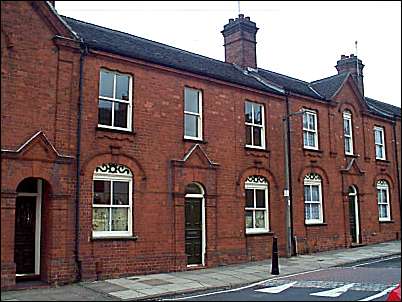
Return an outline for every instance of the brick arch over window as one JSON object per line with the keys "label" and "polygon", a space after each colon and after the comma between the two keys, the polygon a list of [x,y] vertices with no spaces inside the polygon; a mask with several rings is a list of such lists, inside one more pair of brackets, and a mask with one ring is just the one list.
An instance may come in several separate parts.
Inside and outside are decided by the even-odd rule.
{"label": "brick arch over window", "polygon": [[256,175],[257,176],[261,176],[265,177],[269,184],[277,189],[278,185],[276,179],[272,173],[267,169],[263,168],[249,167],[240,172],[240,173],[236,181],[237,185],[243,186],[242,185],[244,184],[248,177]]}
{"label": "brick arch over window", "polygon": [[354,103],[347,101],[343,101],[339,104],[338,111],[339,113],[343,113],[346,110],[350,111],[353,117],[360,115],[361,108],[358,108]]}
{"label": "brick arch over window", "polygon": [[85,160],[80,171],[81,175],[87,175],[88,177],[92,177],[93,173],[98,166],[102,166],[102,164],[114,163],[128,167],[131,171],[133,175],[134,182],[138,183],[146,180],[146,175],[144,170],[142,166],[139,161],[134,158],[133,157],[121,154],[116,158],[109,152],[105,152],[103,153],[99,153],[92,156]]}
{"label": "brick arch over window", "polygon": [[381,180],[386,180],[389,186],[390,190],[394,188],[394,184],[395,185],[392,177],[387,173],[381,173],[383,174],[379,174],[374,177],[373,180],[372,186],[375,187],[377,186],[377,182]]}
{"label": "brick arch over window", "polygon": [[323,168],[316,166],[308,166],[303,168],[302,168],[298,174],[297,180],[299,181],[297,182],[302,182],[304,181],[304,177],[309,174],[314,173],[318,174],[321,178],[324,183],[324,180],[326,184],[329,184],[329,178],[327,173]]}

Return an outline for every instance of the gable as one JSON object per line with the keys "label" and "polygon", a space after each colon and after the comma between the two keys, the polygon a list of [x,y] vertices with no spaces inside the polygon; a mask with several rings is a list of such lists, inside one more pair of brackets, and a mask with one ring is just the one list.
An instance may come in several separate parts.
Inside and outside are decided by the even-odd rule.
{"label": "gable", "polygon": [[332,98],[332,100],[339,102],[342,106],[343,103],[348,103],[352,105],[355,109],[359,109],[361,111],[366,111],[368,110],[367,106],[354,81],[350,74],[349,75],[342,84],[336,92]]}
{"label": "gable", "polygon": [[340,170],[342,174],[343,173],[346,173],[354,175],[361,175],[365,174],[365,171],[360,168],[358,163],[356,159],[357,158],[352,158],[348,163],[348,165],[344,168]]}
{"label": "gable", "polygon": [[182,161],[185,165],[194,166],[199,166],[203,167],[216,166],[217,164],[210,160],[206,153],[205,152],[201,147],[199,144],[195,144],[185,155]]}
{"label": "gable", "polygon": [[11,156],[20,159],[32,160],[47,161],[53,161],[59,159],[72,159],[73,157],[60,154],[55,148],[42,131],[36,133],[19,147],[15,150],[7,150],[3,149],[1,150],[2,154]]}
{"label": "gable", "polygon": [[[1,1],[1,14],[2,24],[1,29],[4,34],[10,38],[7,41],[8,45],[15,44],[27,36],[38,41],[40,38],[49,40],[56,36],[70,38],[68,39],[78,40],[78,37],[60,17],[51,5],[46,1]],[[23,20],[23,22],[19,21],[15,20]]]}

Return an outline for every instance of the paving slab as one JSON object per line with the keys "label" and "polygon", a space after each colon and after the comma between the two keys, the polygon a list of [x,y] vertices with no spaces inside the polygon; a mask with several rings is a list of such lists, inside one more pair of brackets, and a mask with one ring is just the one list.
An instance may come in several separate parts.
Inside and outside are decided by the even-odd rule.
{"label": "paving slab", "polygon": [[[127,300],[141,300],[181,293],[187,293],[202,290],[207,290],[236,287],[242,285],[258,282],[271,279],[278,276],[270,274],[271,268],[271,260],[252,262],[188,271],[129,276],[122,278],[109,279],[101,281],[85,282],[64,286],[13,291],[1,291],[1,301],[57,301],[73,301],[84,300],[88,301]],[[378,244],[318,253],[305,255],[300,255],[289,258],[279,258],[279,265],[280,276],[288,275],[316,269],[332,267],[357,261],[363,261],[380,258],[389,255],[396,255],[401,253],[401,247],[400,240]]]}

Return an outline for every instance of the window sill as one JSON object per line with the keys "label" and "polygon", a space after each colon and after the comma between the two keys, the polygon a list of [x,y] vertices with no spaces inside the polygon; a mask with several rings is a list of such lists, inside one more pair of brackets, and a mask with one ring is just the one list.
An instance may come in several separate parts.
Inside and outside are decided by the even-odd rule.
{"label": "window sill", "polygon": [[265,148],[259,148],[245,145],[244,147],[246,151],[251,151],[262,152],[269,153],[270,151]]}
{"label": "window sill", "polygon": [[203,144],[207,144],[208,142],[204,140],[200,139],[192,138],[183,138],[184,143],[185,142],[189,142]]}
{"label": "window sill", "polygon": [[100,127],[102,126],[98,126],[94,129],[97,131],[100,131],[111,132],[124,134],[129,135],[135,135],[136,133],[135,131],[131,130],[126,130],[110,128]]}
{"label": "window sill", "polygon": [[274,233],[271,231],[266,230],[268,231],[248,232],[246,231],[245,235],[247,236],[262,235],[268,235],[272,236]]}
{"label": "window sill", "polygon": [[388,224],[389,223],[393,223],[396,221],[392,220],[381,220],[378,222],[382,224],[383,223]]}
{"label": "window sill", "polygon": [[345,157],[357,158],[360,157],[358,154],[345,154]]}
{"label": "window sill", "polygon": [[377,159],[376,157],[376,164],[383,165],[387,165],[387,167],[390,163],[390,161],[385,159]]}
{"label": "window sill", "polygon": [[136,236],[107,236],[103,237],[91,237],[91,241],[135,241],[139,238]]}
{"label": "window sill", "polygon": [[323,153],[323,151],[319,149],[305,147],[304,145],[303,150],[303,151],[310,152],[314,152]]}
{"label": "window sill", "polygon": [[318,226],[327,226],[328,224],[324,222],[322,223],[306,223],[305,221],[305,226],[308,227],[313,226],[311,227]]}

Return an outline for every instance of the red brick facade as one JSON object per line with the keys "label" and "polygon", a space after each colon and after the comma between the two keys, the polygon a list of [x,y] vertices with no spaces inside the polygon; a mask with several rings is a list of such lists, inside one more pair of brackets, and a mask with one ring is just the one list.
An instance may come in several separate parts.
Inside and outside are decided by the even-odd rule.
{"label": "red brick facade", "polygon": [[[205,267],[271,258],[273,234],[278,237],[280,255],[285,255],[284,152],[282,117],[286,115],[286,97],[255,89],[110,53],[90,49],[84,60],[82,72],[82,110],[81,118],[79,220],[76,216],[77,121],[79,108],[80,48],[76,38],[45,2],[18,2],[1,1],[2,88],[1,139],[2,158],[1,211],[1,288],[13,288],[16,278],[14,255],[15,210],[18,184],[30,177],[44,180],[41,219],[40,279],[53,284],[72,282],[81,276],[84,281],[144,273],[187,270],[187,261],[184,247],[185,187],[193,181],[204,188],[205,216]],[[401,119],[395,121],[370,114],[350,76],[330,103],[295,94],[289,95],[290,113],[305,108],[317,110],[318,116],[319,151],[304,150],[301,116],[291,117],[291,152],[293,233],[299,254],[351,246],[348,205],[348,189],[352,185],[358,188],[360,219],[361,243],[367,244],[400,238],[400,181],[397,170],[397,159],[400,155]],[[133,175],[132,239],[93,239],[92,232],[93,175],[96,167],[108,163],[116,163],[128,167]],[[132,133],[98,128],[98,111],[99,74],[101,67],[133,76]],[[252,175],[264,176],[268,183],[268,209],[270,232],[256,235],[245,234],[244,208],[245,180]],[[193,87],[203,92],[203,138],[201,142],[183,139],[184,87]],[[313,171],[322,177],[324,224],[306,226],[304,215],[303,178]],[[244,100],[249,100],[264,105],[266,150],[245,149]],[[379,222],[375,182],[380,179],[388,180],[390,191],[391,222]],[[344,156],[342,111],[346,109],[352,112],[355,156]],[[385,127],[386,161],[376,160],[373,132],[374,125]],[[75,245],[76,221],[79,221],[79,245]]]}

